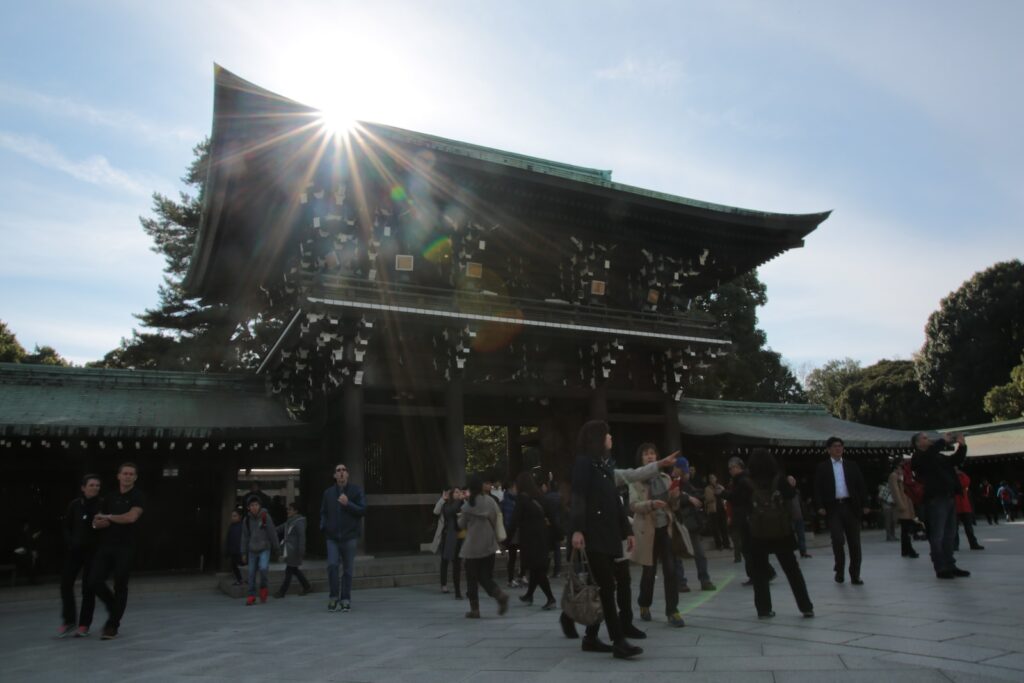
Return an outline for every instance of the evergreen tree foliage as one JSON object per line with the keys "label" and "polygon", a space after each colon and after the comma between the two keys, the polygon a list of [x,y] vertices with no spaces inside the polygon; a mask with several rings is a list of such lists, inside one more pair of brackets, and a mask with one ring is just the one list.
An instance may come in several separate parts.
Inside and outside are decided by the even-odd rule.
{"label": "evergreen tree foliage", "polygon": [[53,347],[46,345],[41,347],[36,345],[32,354],[27,354],[21,362],[28,364],[37,364],[67,367],[71,366],[71,363],[61,356],[57,352]]}
{"label": "evergreen tree foliage", "polygon": [[919,388],[913,362],[908,360],[881,360],[875,364],[857,371],[849,380],[833,404],[832,414],[842,419],[886,428],[917,431],[933,428],[938,425],[934,413],[934,404]]}
{"label": "evergreen tree foliage", "polygon": [[133,331],[131,338],[123,339],[118,347],[90,366],[105,367],[205,371],[230,371],[251,369],[258,365],[260,353],[280,326],[278,321],[220,305],[211,306],[187,297],[182,284],[187,273],[198,236],[209,157],[209,141],[205,140],[194,148],[194,159],[182,180],[189,189],[175,200],[159,193],[153,193],[153,216],[140,218],[142,228],[153,240],[152,250],[165,257],[165,278],[158,291],[160,304],[136,316],[142,327],[152,331]]}
{"label": "evergreen tree foliage", "polygon": [[926,341],[916,360],[916,372],[922,391],[937,402],[942,424],[960,425],[984,422],[987,418],[984,407],[984,396],[995,386],[1005,383],[1012,368],[1018,364],[1024,345],[1024,265],[1019,259],[996,264],[972,277],[942,301],[939,309],[930,316],[926,328]]}
{"label": "evergreen tree foliage", "polygon": [[1024,353],[1022,353],[1020,364],[1013,368],[1010,374],[1010,383],[994,387],[985,395],[984,402],[985,411],[992,416],[994,421],[1013,419],[1024,417]]}
{"label": "evergreen tree foliage", "polygon": [[819,368],[812,370],[807,376],[804,383],[808,401],[812,403],[822,405],[834,415],[838,415],[837,403],[844,390],[861,377],[862,370],[860,362],[848,357],[843,359],[832,359]]}
{"label": "evergreen tree foliage", "polygon": [[67,367],[72,364],[62,357],[53,347],[46,345],[42,346],[36,345],[32,353],[28,353],[17,339],[16,335],[10,330],[4,321],[0,320],[0,362],[31,364],[54,365]]}
{"label": "evergreen tree foliage", "polygon": [[792,371],[782,360],[781,355],[765,347],[767,340],[764,331],[757,327],[757,307],[767,303],[767,290],[754,270],[722,286],[697,302],[700,309],[714,316],[722,326],[724,334],[733,342],[728,355],[715,361],[703,379],[688,391],[688,395],[699,398],[796,403],[806,402],[804,392]]}
{"label": "evergreen tree foliage", "polygon": [[[470,473],[475,472],[483,472],[500,469],[499,465],[505,460],[507,449],[507,431],[505,426],[479,425],[465,425],[464,430],[464,441],[466,453],[466,471]],[[461,482],[451,482],[455,484],[461,484]]]}
{"label": "evergreen tree foliage", "polygon": [[10,362],[15,363],[22,362],[24,358],[27,354],[24,348],[18,341],[16,336],[8,327],[6,323],[0,320],[0,362]]}

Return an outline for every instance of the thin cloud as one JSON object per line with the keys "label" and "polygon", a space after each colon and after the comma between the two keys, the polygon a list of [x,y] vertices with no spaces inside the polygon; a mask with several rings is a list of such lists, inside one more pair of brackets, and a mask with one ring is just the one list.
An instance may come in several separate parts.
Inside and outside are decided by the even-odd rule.
{"label": "thin cloud", "polygon": [[681,65],[676,61],[672,60],[655,61],[651,60],[638,60],[631,57],[627,57],[616,65],[597,70],[595,74],[598,80],[629,82],[656,89],[668,89],[674,85],[680,80],[682,73]]}
{"label": "thin cloud", "polygon": [[66,97],[58,97],[8,84],[0,84],[0,102],[28,109],[49,116],[56,116],[71,119],[88,124],[123,131],[130,131],[142,140],[168,139],[174,143],[185,142],[191,144],[202,137],[202,133],[191,128],[179,126],[163,126],[143,118],[133,112],[120,110],[104,109]]}
{"label": "thin cloud", "polygon": [[128,173],[112,166],[106,158],[100,155],[95,155],[80,161],[71,160],[49,142],[30,136],[23,136],[0,131],[0,149],[5,149],[45,168],[62,172],[78,180],[100,186],[112,187],[136,194],[147,194],[151,191],[145,184]]}

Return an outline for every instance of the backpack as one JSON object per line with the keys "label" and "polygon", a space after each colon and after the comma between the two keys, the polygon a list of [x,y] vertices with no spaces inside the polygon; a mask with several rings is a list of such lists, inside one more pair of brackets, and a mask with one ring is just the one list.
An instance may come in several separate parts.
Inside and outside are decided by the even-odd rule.
{"label": "backpack", "polygon": [[751,534],[753,538],[761,540],[778,540],[791,536],[794,532],[792,522],[792,514],[790,506],[778,490],[779,478],[777,474],[773,480],[770,489],[753,484],[752,504],[749,519]]}
{"label": "backpack", "polygon": [[924,487],[922,483],[916,480],[909,460],[905,460],[902,464],[903,476],[903,486],[904,492],[910,501],[915,507],[921,504],[924,499]]}

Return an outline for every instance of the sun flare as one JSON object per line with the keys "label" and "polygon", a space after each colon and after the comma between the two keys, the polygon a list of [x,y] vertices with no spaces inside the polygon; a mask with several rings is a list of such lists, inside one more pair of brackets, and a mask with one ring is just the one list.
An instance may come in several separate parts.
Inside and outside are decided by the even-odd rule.
{"label": "sun flare", "polygon": [[336,137],[347,137],[356,127],[357,121],[349,115],[342,111],[334,109],[335,110],[322,110],[320,114],[319,121],[325,132],[330,135]]}

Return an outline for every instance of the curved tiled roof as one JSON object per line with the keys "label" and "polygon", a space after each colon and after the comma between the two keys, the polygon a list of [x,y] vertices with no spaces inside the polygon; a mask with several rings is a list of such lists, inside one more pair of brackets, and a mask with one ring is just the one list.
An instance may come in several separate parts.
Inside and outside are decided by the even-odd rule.
{"label": "curved tiled roof", "polygon": [[81,438],[94,437],[123,438],[235,438],[252,439],[306,435],[311,426],[290,420],[281,402],[267,395],[262,382],[251,377],[182,372],[71,368],[1,363],[0,368],[0,436],[20,438],[36,436]]}

